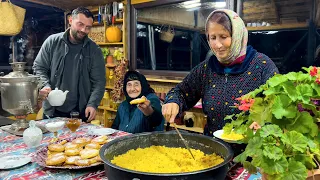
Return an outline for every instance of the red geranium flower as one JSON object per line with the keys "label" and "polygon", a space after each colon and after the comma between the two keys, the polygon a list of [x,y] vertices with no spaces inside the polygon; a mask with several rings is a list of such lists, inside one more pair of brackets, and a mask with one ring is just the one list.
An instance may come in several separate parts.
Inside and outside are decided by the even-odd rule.
{"label": "red geranium flower", "polygon": [[313,67],[310,71],[310,75],[312,76],[316,76],[318,74],[318,70],[317,67]]}
{"label": "red geranium flower", "polygon": [[238,109],[242,111],[246,111],[250,110],[250,108],[254,103],[254,99],[245,99],[242,97],[237,98],[235,99],[237,100],[241,103],[239,104],[235,103],[235,105]]}

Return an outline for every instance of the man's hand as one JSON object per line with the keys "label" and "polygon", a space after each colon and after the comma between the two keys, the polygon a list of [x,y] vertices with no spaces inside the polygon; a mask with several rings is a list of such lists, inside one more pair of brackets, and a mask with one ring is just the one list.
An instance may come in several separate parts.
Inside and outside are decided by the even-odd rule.
{"label": "man's hand", "polygon": [[45,87],[43,88],[39,91],[39,95],[42,100],[46,99],[47,98],[49,93],[51,92],[51,88],[49,87]]}
{"label": "man's hand", "polygon": [[88,120],[89,123],[91,121],[95,118],[96,114],[96,109],[92,107],[87,107],[85,110],[85,115]]}

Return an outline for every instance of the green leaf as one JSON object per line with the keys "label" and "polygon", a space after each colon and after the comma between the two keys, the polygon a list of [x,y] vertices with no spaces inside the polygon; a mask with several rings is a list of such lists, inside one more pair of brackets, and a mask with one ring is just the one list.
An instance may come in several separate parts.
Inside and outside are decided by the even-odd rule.
{"label": "green leaf", "polygon": [[264,95],[269,96],[273,94],[275,94],[279,92],[276,88],[272,87],[269,88],[263,92]]}
{"label": "green leaf", "polygon": [[235,133],[240,134],[245,134],[248,130],[248,129],[247,125],[243,124],[241,125],[237,128],[234,129]]}
{"label": "green leaf", "polygon": [[297,77],[297,81],[303,81],[310,80],[313,78],[309,75],[311,74],[307,74],[300,72],[299,73]]}
{"label": "green leaf", "polygon": [[299,92],[300,96],[298,96],[299,100],[303,100],[301,101],[306,104],[310,102],[310,97],[312,97],[313,93],[313,87],[312,89],[311,85],[307,84],[300,84],[296,86],[296,90],[298,94]]}
{"label": "green leaf", "polygon": [[320,85],[318,84],[316,84],[312,83],[311,86],[313,89],[314,90],[313,95],[315,97],[320,97]]}
{"label": "green leaf", "polygon": [[252,162],[251,162],[254,166],[259,167],[260,167],[263,162],[264,159],[263,156],[264,158],[263,154],[262,149],[257,149],[256,154],[252,156]]}
{"label": "green leaf", "polygon": [[283,173],[287,169],[288,165],[288,163],[285,157],[282,156],[281,159],[275,161],[266,157],[263,157],[263,161],[260,166],[263,171],[264,172],[271,175]]}
{"label": "green leaf", "polygon": [[276,139],[275,139],[271,136],[267,136],[269,137],[265,137],[263,140],[263,145],[275,145],[276,143]]}
{"label": "green leaf", "polygon": [[315,91],[314,94],[316,96],[320,96],[320,85],[318,84],[312,83],[311,86],[314,90]]}
{"label": "green leaf", "polygon": [[290,81],[294,81],[297,80],[298,74],[295,72],[291,72],[285,75]]}
{"label": "green leaf", "polygon": [[304,154],[302,154],[298,155],[300,154],[293,156],[294,160],[298,162],[300,162],[306,166],[308,168],[306,169],[311,169],[316,167],[316,165],[312,157],[313,156],[308,156]]}
{"label": "green leaf", "polygon": [[294,130],[301,133],[305,134],[309,134],[312,138],[313,137],[317,136],[318,132],[318,127],[316,123],[314,123],[313,117],[307,112],[301,112],[300,117],[299,115],[293,124],[289,124],[285,127],[289,130]]}
{"label": "green leaf", "polygon": [[289,96],[292,101],[296,101],[297,100],[299,95],[295,89],[294,83],[292,81],[288,81],[284,83],[283,82],[282,86],[287,95]]}
{"label": "green leaf", "polygon": [[319,153],[320,149],[319,151],[319,145],[317,144],[312,140],[308,139],[307,143],[309,147],[311,152],[315,153]]}
{"label": "green leaf", "polygon": [[234,114],[230,115],[225,116],[224,120],[235,120],[232,118],[236,115]]}
{"label": "green leaf", "polygon": [[267,126],[263,126],[261,129],[260,136],[266,138],[264,137],[268,137],[270,135],[277,137],[281,137],[283,134],[283,133],[279,126],[275,125],[265,125]]}
{"label": "green leaf", "polygon": [[280,95],[275,98],[275,101],[272,107],[272,112],[274,116],[278,119],[280,119],[284,117],[290,118],[294,118],[295,117],[297,112],[297,108],[295,104],[291,104],[291,99],[286,95]]}
{"label": "green leaf", "polygon": [[253,138],[249,140],[248,144],[245,150],[246,154],[249,156],[255,155],[257,150],[260,149],[261,145],[262,147],[262,138],[261,138],[257,136],[253,137]]}
{"label": "green leaf", "polygon": [[224,127],[223,126],[224,133],[229,134],[230,134],[233,128],[233,125],[230,123],[226,123]]}
{"label": "green leaf", "polygon": [[301,153],[305,153],[307,149],[307,147],[308,139],[300,133],[295,131],[287,131],[281,138],[281,140],[286,146],[291,147],[295,150],[301,152]]}
{"label": "green leaf", "polygon": [[288,169],[283,175],[283,179],[290,180],[305,180],[307,177],[307,170],[305,166],[300,162],[295,161],[293,160],[289,160]]}
{"label": "green leaf", "polygon": [[266,121],[267,122],[271,122],[272,116],[271,110],[272,104],[273,103],[264,103],[262,98],[256,98],[254,103],[251,107],[250,109],[250,113],[248,119],[254,122],[256,122],[261,125],[264,125]]}
{"label": "green leaf", "polygon": [[264,156],[268,157],[270,159],[277,160],[281,159],[281,158],[283,155],[283,153],[281,149],[275,146],[265,146],[263,150],[263,152]]}
{"label": "green leaf", "polygon": [[237,119],[232,121],[231,123],[233,126],[234,127],[239,127],[242,123],[243,125],[244,120],[245,122],[245,117],[241,116],[243,117],[238,117]]}
{"label": "green leaf", "polygon": [[283,83],[283,82],[287,81],[287,77],[286,77],[282,75],[278,74],[274,76],[267,81],[268,84],[272,87],[278,86],[278,85]]}
{"label": "green leaf", "polygon": [[249,162],[247,161],[246,161],[242,163],[245,169],[248,170],[249,173],[252,174],[256,174],[257,172],[257,168]]}
{"label": "green leaf", "polygon": [[237,155],[234,159],[235,162],[240,163],[238,162],[243,163],[246,161],[246,160],[248,156],[247,156],[246,152],[242,152],[241,154]]}
{"label": "green leaf", "polygon": [[270,180],[268,179],[273,180],[283,180],[282,176],[278,174],[273,174],[275,175],[269,175],[267,176],[267,180]]}
{"label": "green leaf", "polygon": [[306,71],[308,73],[310,73],[311,69],[313,69],[313,66],[308,66],[310,67],[302,67],[302,69]]}

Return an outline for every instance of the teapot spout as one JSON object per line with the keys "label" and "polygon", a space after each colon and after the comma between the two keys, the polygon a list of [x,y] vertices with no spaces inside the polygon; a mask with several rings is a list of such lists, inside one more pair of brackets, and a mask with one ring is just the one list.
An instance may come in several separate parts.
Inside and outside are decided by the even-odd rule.
{"label": "teapot spout", "polygon": [[64,95],[68,95],[66,94],[70,91],[66,90],[64,93]]}

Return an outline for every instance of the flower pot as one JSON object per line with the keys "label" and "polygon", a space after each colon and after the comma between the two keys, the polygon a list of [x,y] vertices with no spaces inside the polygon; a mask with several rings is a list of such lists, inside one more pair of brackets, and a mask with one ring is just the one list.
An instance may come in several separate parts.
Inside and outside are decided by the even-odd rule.
{"label": "flower pot", "polygon": [[[320,169],[316,169],[318,170],[314,170],[314,177],[313,179],[313,175],[312,171],[308,171],[308,175],[306,180],[320,180]],[[262,179],[263,180],[269,180],[268,177],[268,175],[262,172],[261,171]]]}
{"label": "flower pot", "polygon": [[115,67],[116,66],[113,62],[113,56],[109,55],[108,57],[107,55],[107,67]]}
{"label": "flower pot", "polygon": [[308,171],[308,175],[307,180],[320,180],[320,169],[316,169],[318,170],[314,170],[314,177],[313,179],[312,171]]}

